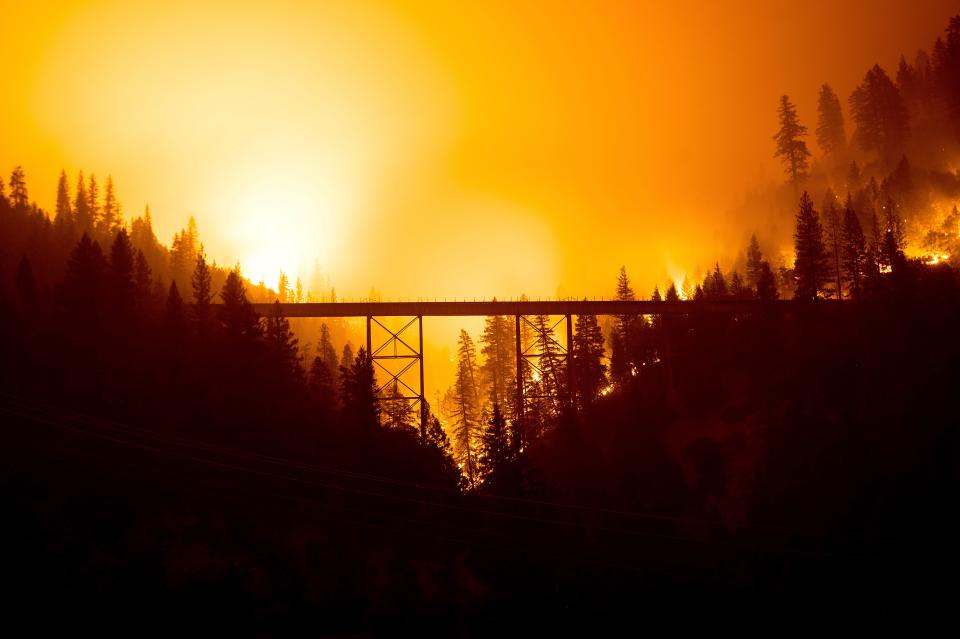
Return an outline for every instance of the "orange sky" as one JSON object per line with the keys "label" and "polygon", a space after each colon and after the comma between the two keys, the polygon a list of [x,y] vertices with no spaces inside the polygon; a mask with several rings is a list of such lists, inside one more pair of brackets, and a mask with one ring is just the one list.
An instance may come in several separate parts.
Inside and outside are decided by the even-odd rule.
{"label": "orange sky", "polygon": [[674,270],[731,259],[751,230],[731,225],[725,213],[749,187],[780,177],[770,153],[777,96],[790,92],[812,130],[816,89],[826,79],[844,99],[869,65],[878,62],[892,70],[899,53],[927,47],[958,8],[948,1],[746,2],[361,2],[340,2],[0,2],[0,59],[4,60],[0,106],[0,169],[25,166],[34,199],[50,208],[60,168],[113,175],[127,214],[139,214],[149,201],[161,240],[167,242],[194,212],[209,254],[222,264],[240,260],[247,274],[273,282],[278,268],[307,275],[316,257],[342,293],[361,297],[374,285],[387,296],[610,294],[618,265],[625,263],[643,293]]}

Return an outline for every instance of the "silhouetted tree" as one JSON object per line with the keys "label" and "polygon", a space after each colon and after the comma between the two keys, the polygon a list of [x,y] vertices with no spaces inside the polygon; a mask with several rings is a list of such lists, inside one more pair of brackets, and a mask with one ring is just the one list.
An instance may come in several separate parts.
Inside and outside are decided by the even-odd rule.
{"label": "silhouetted tree", "polygon": [[79,171],[77,185],[75,195],[73,210],[77,226],[81,233],[92,231],[93,225],[93,221],[91,216],[83,172]]}
{"label": "silhouetted tree", "polygon": [[763,258],[755,233],[751,237],[747,252],[747,261],[746,268],[747,282],[749,287],[756,291],[761,273]]}
{"label": "silhouetted tree", "polygon": [[342,349],[340,363],[338,368],[342,372],[343,368],[348,368],[354,363],[354,353],[351,344],[347,342]]}
{"label": "silhouetted tree", "polygon": [[135,297],[142,310],[147,310],[153,290],[152,270],[142,250],[137,249],[134,256],[134,271]]}
{"label": "silhouetted tree", "polygon": [[229,272],[220,294],[222,302],[219,312],[219,320],[226,336],[234,340],[248,340],[260,337],[262,330],[259,317],[248,300],[245,287],[238,266]]}
{"label": "silhouetted tree", "polygon": [[437,450],[440,456],[441,464],[445,474],[453,479],[462,484],[463,478],[455,462],[452,446],[448,437],[439,418],[430,413],[429,406],[424,409],[429,417],[427,422],[426,437],[423,441],[425,445],[430,446]]}
{"label": "silhouetted tree", "polygon": [[9,200],[12,206],[16,209],[26,209],[29,204],[28,192],[24,170],[21,166],[17,166],[12,173],[9,182]]}
{"label": "silhouetted tree", "polygon": [[338,358],[330,336],[329,328],[326,323],[322,323],[320,329],[320,337],[316,349],[316,356],[321,358],[332,374],[335,376],[338,368]]}
{"label": "silhouetted tree", "polygon": [[777,300],[779,296],[776,280],[776,276],[768,261],[762,260],[760,268],[760,273],[757,286],[757,299],[766,301]]}
{"label": "silhouetted tree", "polygon": [[492,412],[484,427],[480,440],[481,449],[479,459],[479,469],[485,483],[496,486],[498,480],[503,478],[512,460],[512,454],[506,420],[499,404],[493,403]]}
{"label": "silhouetted tree", "polygon": [[178,289],[175,281],[172,281],[169,287],[165,305],[164,320],[164,327],[168,337],[174,340],[182,339],[185,332],[186,323],[186,319],[183,301]]}
{"label": "silhouetted tree", "polygon": [[818,98],[818,124],[816,130],[816,136],[818,144],[826,156],[836,157],[842,154],[846,146],[846,137],[843,114],[839,98],[828,84],[823,84],[820,90]]}
{"label": "silhouetted tree", "polygon": [[94,174],[90,174],[86,190],[86,198],[87,204],[86,208],[89,218],[90,228],[94,230],[100,228],[101,207],[99,197],[99,189],[97,181]]}
{"label": "silhouetted tree", "polygon": [[285,304],[288,300],[290,292],[289,279],[287,275],[281,270],[279,274],[277,286],[278,299]]}
{"label": "silhouetted tree", "polygon": [[414,412],[410,400],[406,399],[400,389],[398,381],[393,381],[384,397],[382,416],[385,427],[406,432],[413,432],[417,430]]}
{"label": "silhouetted tree", "polygon": [[170,266],[172,276],[182,288],[190,286],[190,278],[196,265],[196,261],[198,245],[198,233],[195,219],[191,216],[186,228],[175,234],[170,249]]}
{"label": "silhouetted tree", "polygon": [[734,271],[732,274],[729,288],[730,292],[730,296],[736,299],[742,299],[750,296],[749,291],[744,285],[743,280],[738,272]]}
{"label": "silhouetted tree", "polygon": [[680,301],[680,297],[675,284],[671,282],[667,290],[665,297],[665,301],[669,302],[673,302]]}
{"label": "silhouetted tree", "polygon": [[714,270],[706,276],[702,287],[704,295],[706,299],[722,299],[728,295],[728,289],[725,278],[720,269],[717,262]]}
{"label": "silhouetted tree", "polygon": [[111,278],[111,298],[117,309],[129,311],[132,307],[135,289],[134,270],[134,255],[126,229],[121,229],[116,235],[111,246],[109,263]]}
{"label": "silhouetted tree", "polygon": [[336,355],[333,366],[319,354],[314,357],[309,371],[308,388],[310,395],[319,407],[324,415],[331,415],[338,406],[337,393]]}
{"label": "silhouetted tree", "polygon": [[481,368],[482,377],[489,390],[489,403],[496,404],[505,409],[514,406],[516,365],[516,357],[514,328],[505,316],[491,316],[486,318],[484,329],[481,338],[481,351],[484,357],[484,362]]}
{"label": "silhouetted tree", "polygon": [[776,144],[775,157],[779,157],[784,165],[785,172],[789,177],[788,181],[796,187],[807,174],[809,152],[805,141],[801,139],[807,135],[807,128],[800,123],[795,107],[786,94],[780,97],[778,113],[780,128],[773,138]]}
{"label": "silhouetted tree", "polygon": [[875,65],[865,76],[861,84],[855,89],[850,98],[850,106],[853,119],[857,127],[853,137],[863,151],[875,151],[882,161],[889,163],[901,155],[908,136],[908,115],[898,89],[879,65]]}
{"label": "silhouetted tree", "polygon": [[58,181],[56,201],[55,226],[62,231],[72,227],[74,222],[72,206],[71,205],[67,181],[67,176],[65,171],[61,171]]}
{"label": "silhouetted tree", "polygon": [[472,340],[466,330],[461,330],[458,342],[457,367],[454,385],[449,396],[449,411],[454,423],[454,448],[457,459],[470,487],[474,487],[479,477],[479,468],[478,464],[479,452],[477,443],[480,427],[480,411],[475,348]]}
{"label": "silhouetted tree", "polygon": [[817,298],[829,276],[829,269],[826,252],[823,241],[823,231],[816,211],[808,194],[804,192],[801,198],[796,220],[794,238],[795,254],[794,273],[796,284],[796,291],[795,295],[796,299],[812,300]]}
{"label": "silhouetted tree", "polygon": [[380,407],[377,396],[377,391],[372,359],[364,347],[360,347],[354,360],[348,367],[341,368],[340,377],[341,397],[344,415],[348,424],[369,430],[379,427],[380,423]]}
{"label": "silhouetted tree", "polygon": [[303,372],[299,357],[298,340],[293,333],[290,327],[289,321],[283,314],[280,302],[276,300],[265,320],[264,336],[268,349],[277,365],[278,374],[287,380],[297,382],[303,380]]}
{"label": "silhouetted tree", "polygon": [[[622,383],[631,377],[636,366],[633,356],[637,342],[638,320],[637,316],[632,314],[615,316],[613,329],[610,336],[611,344],[610,373],[614,381]],[[622,266],[618,276],[615,299],[619,301],[634,301],[635,296],[624,266]]]}
{"label": "silhouetted tree", "polygon": [[889,197],[884,206],[885,220],[885,227],[883,231],[881,248],[882,262],[895,271],[897,266],[901,266],[905,262],[904,251],[905,238],[902,219],[898,213],[898,207]]}
{"label": "silhouetted tree", "polygon": [[866,256],[866,241],[857,215],[853,208],[852,199],[848,196],[844,210],[841,239],[841,261],[844,278],[848,284],[851,296],[855,299],[859,299],[861,295]]}
{"label": "silhouetted tree", "polygon": [[191,279],[191,283],[193,294],[193,311],[199,330],[203,332],[209,320],[212,298],[212,276],[210,268],[207,263],[202,244],[196,256],[195,265]]}
{"label": "silhouetted tree", "polygon": [[837,204],[837,198],[831,189],[828,189],[824,199],[823,212],[826,227],[825,229],[826,249],[830,266],[834,276],[835,293],[838,299],[843,299],[841,273],[841,233],[842,235],[840,210]]}
{"label": "silhouetted tree", "polygon": [[605,354],[605,341],[601,328],[595,315],[578,315],[576,319],[572,358],[572,362],[574,370],[573,376],[575,384],[575,400],[578,407],[582,408],[593,403],[607,383],[606,378],[606,367],[602,360]]}
{"label": "silhouetted tree", "polygon": [[106,266],[106,261],[100,246],[84,233],[72,252],[68,263],[64,280],[60,290],[63,307],[73,317],[74,321],[86,324],[93,322],[99,313],[99,305],[102,301],[103,276]]}
{"label": "silhouetted tree", "polygon": [[112,236],[123,223],[121,216],[121,205],[116,197],[112,176],[108,176],[105,186],[105,191],[102,212],[99,222],[100,233],[105,236]]}

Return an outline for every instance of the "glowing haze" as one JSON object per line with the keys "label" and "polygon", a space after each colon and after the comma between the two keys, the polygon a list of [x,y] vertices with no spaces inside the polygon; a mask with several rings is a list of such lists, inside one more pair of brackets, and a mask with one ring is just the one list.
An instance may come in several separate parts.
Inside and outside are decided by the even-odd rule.
{"label": "glowing haze", "polygon": [[619,264],[626,264],[641,291],[717,259],[731,261],[750,233],[725,215],[745,189],[780,177],[770,153],[777,95],[791,93],[812,130],[816,89],[827,80],[844,98],[873,62],[893,69],[897,54],[927,47],[956,7],[949,1],[753,2],[363,2],[3,2],[0,41],[4,66],[0,121],[0,167],[25,166],[34,199],[51,208],[58,171],[112,174],[128,217],[150,203],[159,237],[165,243],[195,213],[208,253],[220,263],[240,262],[250,278],[274,283],[279,269],[308,278],[315,259],[341,292],[361,297],[374,285],[386,296],[609,294]]}

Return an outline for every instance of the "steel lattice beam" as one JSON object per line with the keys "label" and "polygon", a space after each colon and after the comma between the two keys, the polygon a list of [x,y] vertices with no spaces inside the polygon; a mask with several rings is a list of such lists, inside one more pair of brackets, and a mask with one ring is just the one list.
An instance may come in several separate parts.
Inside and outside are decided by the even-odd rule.
{"label": "steel lattice beam", "polygon": [[[375,373],[383,373],[384,381],[378,385],[376,391],[380,402],[393,401],[412,402],[413,407],[419,407],[421,437],[425,438],[428,418],[424,387],[423,336],[422,315],[415,316],[407,322],[398,330],[394,331],[372,315],[366,315],[366,345]],[[410,386],[403,378],[415,366],[419,366],[419,390]],[[416,324],[418,334],[417,349],[410,345],[402,336]],[[373,330],[374,324],[388,334],[379,345],[375,346],[373,340]],[[403,389],[399,396],[391,397],[384,397],[384,391],[394,384]],[[390,360],[404,362],[399,370],[391,369],[381,362]]]}

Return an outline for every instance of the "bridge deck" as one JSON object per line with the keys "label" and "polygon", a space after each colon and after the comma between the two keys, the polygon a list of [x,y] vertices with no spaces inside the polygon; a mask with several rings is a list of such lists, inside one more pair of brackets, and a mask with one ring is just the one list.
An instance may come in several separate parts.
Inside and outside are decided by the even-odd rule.
{"label": "bridge deck", "polygon": [[[717,313],[748,313],[775,310],[781,313],[791,307],[795,308],[802,303],[784,300],[772,301],[742,300],[658,302],[650,301],[582,300],[548,300],[544,301],[425,301],[383,302],[281,303],[281,310],[286,317],[317,317],[326,318],[339,317],[438,316],[545,315],[659,315]],[[271,312],[273,304],[260,303],[252,305],[258,313],[265,315]],[[811,305],[819,307],[831,307],[840,304],[835,301],[823,300]]]}

